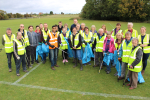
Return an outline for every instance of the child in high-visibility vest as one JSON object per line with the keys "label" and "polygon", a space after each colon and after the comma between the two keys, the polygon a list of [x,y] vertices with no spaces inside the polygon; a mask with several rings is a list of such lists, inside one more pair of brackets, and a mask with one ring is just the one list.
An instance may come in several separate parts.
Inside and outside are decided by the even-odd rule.
{"label": "child in high-visibility vest", "polygon": [[69,34],[66,29],[65,27],[62,29],[62,33],[60,34],[59,39],[60,49],[64,50],[62,51],[62,55],[63,61],[62,60],[63,63],[68,62],[67,57],[68,59],[68,53],[67,55],[68,47],[67,43],[65,39],[65,38],[68,39],[69,35]]}

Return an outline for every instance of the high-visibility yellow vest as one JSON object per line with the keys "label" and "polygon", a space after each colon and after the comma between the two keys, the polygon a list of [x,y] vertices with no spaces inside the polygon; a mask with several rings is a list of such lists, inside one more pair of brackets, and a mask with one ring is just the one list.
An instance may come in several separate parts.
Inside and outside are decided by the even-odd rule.
{"label": "high-visibility yellow vest", "polygon": [[[64,38],[63,33],[60,34],[61,41],[63,45],[62,47],[60,44],[60,48],[64,50],[67,49],[68,49],[68,47],[67,43]],[[67,31],[66,36],[67,39],[69,37],[69,33]]]}
{"label": "high-visibility yellow vest", "polygon": [[139,49],[141,49],[141,47],[139,46],[135,48],[131,53],[129,57],[128,68],[130,71],[137,72],[141,72],[142,68],[142,58],[141,56],[141,61],[136,65],[135,65],[133,70],[132,68],[131,70],[130,65],[132,65],[132,64],[136,59],[136,54]]}
{"label": "high-visibility yellow vest", "polygon": [[[24,38],[22,35],[22,38],[25,43],[25,47],[29,46],[30,45],[29,40],[27,33],[27,30],[24,30]],[[16,31],[16,35],[17,37],[17,33]]]}
{"label": "high-visibility yellow vest", "polygon": [[47,40],[48,35],[50,32],[49,28],[47,32],[45,32],[44,28],[42,31],[43,33],[43,37],[46,42]]}
{"label": "high-visibility yellow vest", "polygon": [[[133,39],[134,37],[138,38],[138,34],[137,30],[133,29],[131,30],[134,30],[132,31],[132,35]],[[125,35],[127,31],[128,33],[128,29],[126,29],[123,33],[123,38],[125,38]]]}
{"label": "high-visibility yellow vest", "polygon": [[96,38],[96,43],[97,41],[96,46],[96,52],[103,52],[103,47],[104,41],[106,37],[106,35],[102,36],[102,37],[100,40],[98,36]]}
{"label": "high-visibility yellow vest", "polygon": [[[93,40],[95,40],[97,36],[97,33],[94,33],[93,36]],[[94,44],[94,41],[91,43]]]}
{"label": "high-visibility yellow vest", "polygon": [[11,36],[11,41],[9,38],[6,33],[5,35],[4,33],[3,38],[5,42],[5,51],[6,53],[10,53],[13,52],[13,39],[15,39],[15,35],[13,33]]}
{"label": "high-visibility yellow vest", "polygon": [[[79,41],[79,33],[77,33],[74,39],[74,47],[76,47],[78,45]],[[72,45],[73,45],[73,34],[70,36]],[[81,45],[80,47],[76,48],[77,49],[81,49]]]}
{"label": "high-visibility yellow vest", "polygon": [[19,40],[15,39],[13,40],[15,41],[17,45],[17,49],[18,55],[24,55],[26,51],[25,50],[25,43],[23,41],[23,45]]}
{"label": "high-visibility yellow vest", "polygon": [[112,35],[112,37],[114,40],[117,39],[116,34],[118,33],[122,33],[122,30],[119,30],[115,35],[115,30],[114,28]]}
{"label": "high-visibility yellow vest", "polygon": [[80,30],[79,32],[83,38],[84,33],[83,30]]}
{"label": "high-visibility yellow vest", "polygon": [[[89,42],[90,42],[93,35],[92,36],[92,32],[89,32],[88,37],[87,37],[85,32],[84,31],[83,37],[84,41],[88,43]],[[82,43],[82,47],[85,47],[86,46],[85,43]],[[91,42],[90,47],[92,47],[92,43]]]}
{"label": "high-visibility yellow vest", "polygon": [[24,29],[24,39],[22,35],[22,39],[23,38],[25,43],[25,47],[29,46],[30,45],[29,40],[27,33],[26,29],[25,31]]}
{"label": "high-visibility yellow vest", "polygon": [[127,46],[125,41],[125,39],[122,44],[123,53],[122,58],[122,62],[127,63],[128,63],[129,59],[129,56],[132,50],[132,41],[130,41],[130,42]]}
{"label": "high-visibility yellow vest", "polygon": [[120,43],[119,47],[117,43],[115,43],[115,48],[118,49],[116,48],[120,49],[121,48],[121,44]]}
{"label": "high-visibility yellow vest", "polygon": [[[143,44],[146,45],[150,44],[149,43],[149,34],[146,34],[143,40]],[[146,53],[150,53],[150,46],[145,46],[147,47],[143,47],[143,52]],[[139,44],[142,44],[141,37],[141,35],[138,36],[139,42]]]}

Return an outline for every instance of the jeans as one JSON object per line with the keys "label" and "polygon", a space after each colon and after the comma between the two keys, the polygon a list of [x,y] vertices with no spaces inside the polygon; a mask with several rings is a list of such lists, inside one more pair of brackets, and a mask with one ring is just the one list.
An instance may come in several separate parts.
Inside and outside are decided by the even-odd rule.
{"label": "jeans", "polygon": [[149,53],[147,54],[143,53],[143,70],[145,70],[147,65],[147,61],[149,57]]}
{"label": "jeans", "polygon": [[109,64],[110,65],[105,65],[107,66],[107,70],[110,71],[111,71],[111,60]]}
{"label": "jeans", "polygon": [[43,53],[43,61],[46,61],[46,53]]}
{"label": "jeans", "polygon": [[6,53],[8,62],[8,68],[11,69],[11,60],[12,54],[16,65],[16,58],[14,54],[14,52],[10,53]]}
{"label": "jeans", "polygon": [[49,53],[50,51],[50,55],[51,67],[54,67],[57,63],[57,57],[58,49],[57,48],[53,49],[50,49]]}
{"label": "jeans", "polygon": [[18,57],[20,57],[19,61],[17,58],[16,61],[16,73],[19,74],[19,71],[21,63],[22,61],[22,65],[24,72],[26,69],[26,64],[25,59],[25,55],[21,55]]}
{"label": "jeans", "polygon": [[81,49],[75,49],[77,50],[73,49],[72,48],[73,57],[75,58],[79,58],[77,59],[82,60],[81,53]]}

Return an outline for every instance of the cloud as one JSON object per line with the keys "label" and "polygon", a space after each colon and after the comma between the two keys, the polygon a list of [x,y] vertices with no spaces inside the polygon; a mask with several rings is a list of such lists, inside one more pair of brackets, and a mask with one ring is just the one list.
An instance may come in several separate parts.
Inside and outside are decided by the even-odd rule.
{"label": "cloud", "polygon": [[53,11],[53,13],[62,13],[60,12],[69,13],[80,13],[82,8],[86,2],[84,1],[86,0],[0,0],[0,9],[6,11],[8,13],[23,13],[21,14],[28,13],[40,13],[38,12],[49,13],[51,11]]}

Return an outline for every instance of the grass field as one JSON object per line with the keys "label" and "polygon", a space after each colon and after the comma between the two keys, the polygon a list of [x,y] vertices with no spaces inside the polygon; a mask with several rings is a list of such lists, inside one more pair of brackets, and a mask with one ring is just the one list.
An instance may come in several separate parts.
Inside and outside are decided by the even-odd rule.
{"label": "grass field", "polygon": [[[59,52],[58,63],[59,66],[55,71],[51,70],[50,65],[48,58],[46,64],[41,63],[37,65],[35,62],[33,69],[27,69],[31,71],[27,74],[23,72],[21,67],[20,72],[21,76],[19,77],[16,76],[16,71],[15,64],[12,58],[12,66],[13,72],[8,72],[7,62],[7,58],[4,49],[0,53],[0,100],[67,100],[90,100],[88,99],[95,100],[120,100],[141,99],[145,99],[150,100],[150,61],[148,64],[146,71],[144,75],[145,83],[143,84],[138,84],[138,88],[133,90],[129,90],[128,87],[122,87],[122,81],[117,82],[117,77],[113,76],[116,71],[113,67],[111,73],[107,75],[103,69],[99,75],[98,72],[99,68],[94,68],[92,67],[95,62],[91,61],[92,65],[90,67],[89,65],[84,67],[83,71],[80,71],[79,63],[77,68],[73,68],[72,59],[69,59],[69,62],[65,66],[62,62],[61,52]],[[21,23],[25,25],[25,30],[30,25],[36,26],[40,23],[48,23],[49,29],[51,29],[51,26],[58,23],[61,20],[63,24],[68,23],[69,27],[73,24],[73,20],[68,20],[73,17],[77,17],[77,15],[55,15],[44,18],[36,19],[26,19],[10,20],[6,20],[0,21],[0,40],[1,42],[2,35],[6,33],[6,28],[8,27],[12,28],[12,33],[15,33],[19,27]],[[96,25],[97,31],[104,23],[106,26],[108,31],[111,31],[115,26],[117,22],[115,21],[109,21],[89,20],[78,20],[79,23],[85,22],[86,26],[91,27],[91,25]],[[144,25],[147,29],[147,33],[150,33],[150,23],[134,23],[134,27],[140,34],[140,27]],[[122,25],[122,30],[125,30],[127,27],[127,22],[120,22]],[[0,48],[5,48],[1,45],[0,43]]]}

